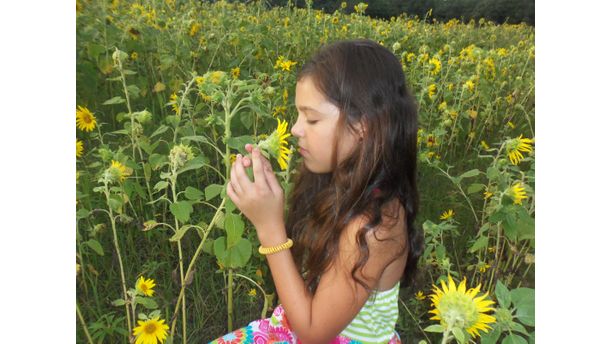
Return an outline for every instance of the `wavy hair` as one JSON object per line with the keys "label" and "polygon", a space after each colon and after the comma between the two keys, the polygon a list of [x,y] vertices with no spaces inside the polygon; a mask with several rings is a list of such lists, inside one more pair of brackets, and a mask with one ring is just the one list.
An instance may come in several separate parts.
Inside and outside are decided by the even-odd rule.
{"label": "wavy hair", "polygon": [[[293,187],[288,197],[287,229],[295,243],[292,255],[301,268],[310,292],[315,292],[321,275],[329,266],[338,252],[340,235],[348,223],[357,216],[365,214],[368,221],[357,233],[360,256],[351,273],[353,278],[371,293],[369,286],[355,276],[355,272],[366,264],[370,253],[364,236],[370,231],[377,231],[382,221],[382,206],[397,197],[405,211],[405,228],[408,237],[397,257],[409,250],[408,259],[400,284],[403,288],[413,282],[418,260],[423,250],[423,231],[413,225],[419,204],[419,196],[416,183],[417,143],[417,106],[414,97],[406,84],[401,64],[393,53],[376,42],[366,39],[339,41],[320,47],[302,67],[297,76],[298,81],[307,76],[311,78],[316,87],[328,100],[339,108],[340,112],[332,154],[332,171],[328,173],[314,173],[307,170],[303,162],[298,168]],[[338,138],[344,127],[356,134],[356,123],[365,124],[365,134],[363,139],[345,160],[338,164]]]}

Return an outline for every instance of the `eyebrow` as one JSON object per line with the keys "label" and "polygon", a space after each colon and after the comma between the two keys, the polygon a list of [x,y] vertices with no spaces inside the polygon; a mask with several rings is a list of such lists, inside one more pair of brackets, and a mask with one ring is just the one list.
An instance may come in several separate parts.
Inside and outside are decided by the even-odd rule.
{"label": "eyebrow", "polygon": [[298,109],[305,112],[308,111],[315,112],[320,114],[324,114],[319,111],[311,107],[307,106],[299,106]]}

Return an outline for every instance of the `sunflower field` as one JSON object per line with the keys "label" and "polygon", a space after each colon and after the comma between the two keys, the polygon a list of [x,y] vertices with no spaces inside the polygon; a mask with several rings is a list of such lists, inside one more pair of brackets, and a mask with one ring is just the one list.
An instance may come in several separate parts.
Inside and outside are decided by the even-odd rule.
{"label": "sunflower field", "polygon": [[369,38],[389,48],[401,62],[407,82],[419,102],[419,184],[421,208],[417,221],[425,233],[425,250],[420,262],[419,286],[400,290],[398,331],[404,343],[535,343],[534,293],[535,247],[535,163],[534,28],[526,25],[498,25],[483,19],[466,23],[454,19],[444,23],[405,14],[384,21],[367,17],[367,3],[341,4],[332,14],[312,9],[312,0],[303,9],[291,5],[270,8],[264,1],[239,3],[167,0],[163,1],[77,0],[76,223],[77,343],[205,343],[261,317],[267,317],[278,301],[265,258],[257,252],[258,241],[254,228],[225,194],[225,186],[235,154],[247,155],[245,143],[262,144],[287,195],[299,157],[295,153],[296,138],[287,137],[288,145],[282,144],[297,115],[294,103],[296,71],[320,45],[342,39]]}

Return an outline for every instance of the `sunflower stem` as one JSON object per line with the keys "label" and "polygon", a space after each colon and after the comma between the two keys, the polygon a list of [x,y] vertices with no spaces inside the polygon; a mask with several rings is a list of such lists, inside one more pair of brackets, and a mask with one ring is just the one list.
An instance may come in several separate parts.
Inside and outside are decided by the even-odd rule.
{"label": "sunflower stem", "polygon": [[78,303],[76,303],[76,311],[81,324],[88,341],[91,344],[93,344],[93,341],[90,335],[85,322],[81,313],[80,310]]}
{"label": "sunflower stem", "polygon": [[[182,338],[183,344],[186,344],[186,305],[184,292],[177,302],[182,304]],[[184,290],[185,284],[185,277],[183,269],[183,260],[182,251],[181,240],[177,240],[177,244],[179,256],[179,266],[180,274],[181,290]],[[172,168],[171,182],[171,186],[173,198],[173,203],[177,203],[176,185],[177,175],[175,167]],[[175,228],[178,232],[179,228],[178,218],[174,215],[175,224]]]}
{"label": "sunflower stem", "polygon": [[107,205],[109,208],[108,214],[110,219],[113,235],[114,244],[119,264],[122,283],[123,294],[123,298],[126,302],[125,306],[127,322],[128,326],[128,338],[132,330],[131,323],[131,319],[129,310],[126,283],[125,279],[125,275],[118,241],[115,220],[112,208],[110,205],[110,197],[108,185],[105,181],[104,186],[104,192],[106,197]]}
{"label": "sunflower stem", "polygon": [[[221,213],[222,209],[224,209],[226,198],[224,198],[222,202],[218,207],[216,212],[205,231],[203,235],[200,243],[193,256],[187,269],[186,274],[189,275],[193,268],[198,257],[204,246],[204,244],[217,219]],[[174,332],[179,305],[182,302],[178,301],[175,308],[172,318],[172,322],[170,336],[172,336]],[[185,284],[181,288],[178,298],[180,301],[183,297],[185,292]]]}

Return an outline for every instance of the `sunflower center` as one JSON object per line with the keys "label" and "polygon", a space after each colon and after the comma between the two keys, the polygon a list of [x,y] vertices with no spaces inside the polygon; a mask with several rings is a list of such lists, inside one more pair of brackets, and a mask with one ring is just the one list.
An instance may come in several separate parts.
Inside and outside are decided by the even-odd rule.
{"label": "sunflower center", "polygon": [[446,323],[454,323],[464,328],[470,328],[478,319],[478,310],[472,298],[462,293],[454,292],[455,293],[450,293],[441,298],[439,307],[442,319],[443,318]]}
{"label": "sunflower center", "polygon": [[88,124],[92,123],[92,117],[90,115],[86,114],[84,114],[82,118],[84,123]]}
{"label": "sunflower center", "polygon": [[148,287],[145,283],[143,283],[140,285],[140,289],[144,292],[147,292],[149,288]]}
{"label": "sunflower center", "polygon": [[154,322],[150,322],[152,323],[147,324],[144,329],[144,332],[148,334],[154,334],[157,330],[157,326]]}

